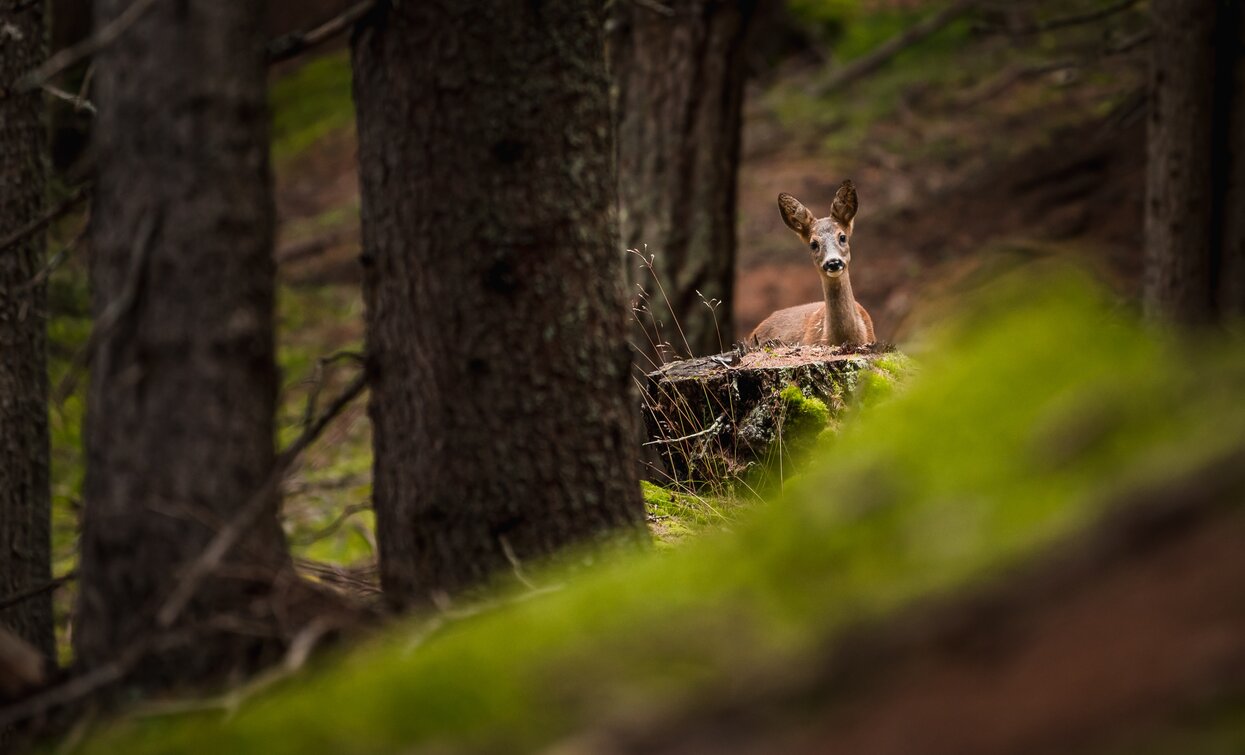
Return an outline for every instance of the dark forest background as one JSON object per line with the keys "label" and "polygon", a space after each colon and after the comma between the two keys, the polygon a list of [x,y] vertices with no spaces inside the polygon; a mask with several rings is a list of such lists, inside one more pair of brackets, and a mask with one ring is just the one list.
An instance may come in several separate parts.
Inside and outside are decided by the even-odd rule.
{"label": "dark forest background", "polygon": [[[919,753],[1238,753],[1245,747],[1245,547],[1245,395],[1245,16],[1236,0],[648,0],[505,2],[118,0],[0,0],[0,741],[0,751],[52,746],[102,752],[673,751]],[[860,195],[851,238],[853,292],[872,317],[878,343],[844,350],[744,343],[771,312],[823,298],[823,283],[774,201],[789,192],[822,217],[848,177]]]}

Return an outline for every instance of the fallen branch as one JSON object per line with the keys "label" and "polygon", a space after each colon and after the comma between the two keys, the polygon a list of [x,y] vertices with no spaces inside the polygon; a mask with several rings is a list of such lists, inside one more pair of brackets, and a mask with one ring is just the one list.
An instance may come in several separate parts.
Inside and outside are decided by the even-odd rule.
{"label": "fallen branch", "polygon": [[937,33],[974,8],[981,0],[958,0],[951,5],[889,39],[867,54],[851,61],[832,72],[831,76],[816,87],[816,94],[824,95],[839,89],[880,69],[898,54]]}

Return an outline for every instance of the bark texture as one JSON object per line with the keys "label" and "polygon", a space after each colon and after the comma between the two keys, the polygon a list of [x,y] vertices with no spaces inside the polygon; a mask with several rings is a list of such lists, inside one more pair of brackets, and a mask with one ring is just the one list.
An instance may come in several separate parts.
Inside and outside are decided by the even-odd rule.
{"label": "bark texture", "polygon": [[[264,596],[274,570],[286,560],[275,492],[264,487],[274,461],[273,416],[277,384],[273,333],[274,267],[271,254],[274,211],[269,167],[264,36],[260,4],[184,0],[154,4],[126,34],[97,57],[95,147],[99,171],[90,231],[93,311],[100,340],[93,357],[86,432],[87,467],[78,610],[73,637],[78,658],[86,669],[107,663],[153,630],[156,614],[188,563],[199,556],[213,536],[259,495],[267,496],[261,512],[245,528],[239,542],[171,626],[187,641],[146,657],[133,672],[132,682],[160,686],[209,677],[260,660],[262,641],[225,629],[207,630],[205,618],[227,612],[234,627],[272,609]],[[96,0],[95,13],[100,22],[120,14],[130,0]]]}
{"label": "bark texture", "polygon": [[[679,354],[705,355],[720,352],[734,339],[731,315],[735,276],[737,172],[739,164],[746,36],[756,5],[755,0],[675,0],[664,4],[674,12],[669,16],[636,2],[614,2],[609,43],[617,134],[620,222],[623,246],[656,255],[654,266],[666,296],[661,294],[644,269],[632,277],[648,291],[647,314],[641,314],[631,339],[655,362],[658,350],[652,342],[667,343]],[[723,301],[714,316],[701,297]]]}
{"label": "bark texture", "polygon": [[384,4],[358,30],[353,46],[363,204],[364,280],[375,460],[374,492],[382,584],[394,602],[413,603],[480,583],[515,558],[524,561],[614,530],[638,528],[642,520],[633,441],[638,419],[629,400],[630,354],[626,344],[622,260],[618,252],[609,104],[603,41],[603,2],[578,0],[475,1]]}
{"label": "bark texture", "polygon": [[1216,0],[1155,0],[1151,7],[1155,21],[1151,71],[1147,185],[1145,305],[1148,313],[1188,324],[1202,323],[1245,313],[1245,189],[1245,71],[1241,61],[1245,43],[1239,3]]}
{"label": "bark texture", "polygon": [[[47,407],[46,337],[46,299],[44,285],[30,285],[43,261],[44,234],[37,233],[11,248],[0,250],[0,598],[46,582],[50,577],[49,446]],[[46,144],[41,95],[37,93],[0,100],[0,235],[7,235],[39,217],[44,207]],[[8,85],[43,61],[46,52],[42,4],[15,12],[7,2],[0,11],[0,87]],[[46,592],[0,612],[0,622],[52,660],[55,656],[50,593]]]}
{"label": "bark texture", "polygon": [[[783,458],[799,457],[809,449],[818,434],[843,413],[859,386],[861,372],[875,369],[878,355],[870,349],[848,349],[809,345],[766,349],[672,362],[647,375],[644,399],[645,443],[656,451],[664,468],[659,480],[710,490],[749,475],[751,485],[775,482],[783,473]],[[793,385],[802,397],[816,399],[825,408],[815,409],[788,392]]]}
{"label": "bark texture", "polygon": [[1231,78],[1222,89],[1227,103],[1221,105],[1225,160],[1219,165],[1223,173],[1221,214],[1223,219],[1222,237],[1219,244],[1220,258],[1219,304],[1222,316],[1239,319],[1245,318],[1245,10],[1240,2],[1229,2],[1222,9],[1218,30],[1224,42],[1220,47],[1221,54],[1218,70]]}

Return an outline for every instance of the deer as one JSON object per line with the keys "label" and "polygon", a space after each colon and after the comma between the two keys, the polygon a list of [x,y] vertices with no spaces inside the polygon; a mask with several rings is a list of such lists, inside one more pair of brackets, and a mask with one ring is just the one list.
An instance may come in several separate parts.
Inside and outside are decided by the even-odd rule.
{"label": "deer", "polygon": [[754,329],[749,339],[756,346],[774,340],[793,345],[858,346],[874,342],[875,338],[871,316],[854,298],[848,272],[851,256],[849,244],[858,207],[858,198],[853,182],[849,179],[843,181],[837,191],[828,217],[818,219],[792,195],[782,192],[777,198],[783,222],[807,245],[820,276],[824,296],[823,301],[786,308],[772,313]]}

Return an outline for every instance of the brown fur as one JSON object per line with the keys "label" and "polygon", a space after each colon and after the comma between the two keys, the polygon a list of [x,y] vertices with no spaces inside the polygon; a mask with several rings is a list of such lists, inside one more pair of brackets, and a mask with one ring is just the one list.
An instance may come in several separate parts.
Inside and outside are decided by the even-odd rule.
{"label": "brown fur", "polygon": [[[867,311],[854,298],[849,277],[850,253],[850,239],[858,206],[858,198],[853,182],[845,179],[836,194],[829,217],[816,219],[809,210],[791,195],[783,193],[778,198],[779,209],[784,221],[811,250],[816,268],[823,284],[824,301],[787,308],[773,313],[756,327],[748,339],[754,344],[774,340],[790,344],[858,346],[876,341],[872,321]],[[823,262],[836,259],[844,263],[841,274],[835,275],[823,269]]]}

